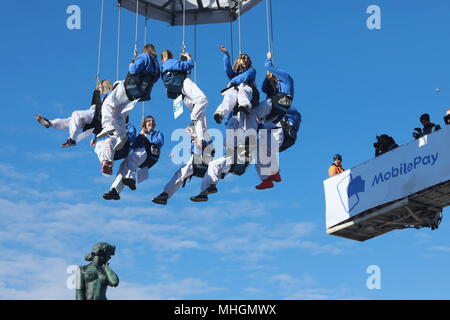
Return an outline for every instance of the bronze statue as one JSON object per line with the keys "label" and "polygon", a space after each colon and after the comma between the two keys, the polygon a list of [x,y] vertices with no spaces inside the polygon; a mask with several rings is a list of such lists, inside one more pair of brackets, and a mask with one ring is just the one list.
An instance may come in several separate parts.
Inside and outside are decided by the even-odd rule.
{"label": "bronze statue", "polygon": [[104,242],[100,242],[93,246],[92,252],[86,255],[85,260],[90,261],[90,264],[78,268],[76,276],[76,300],[107,300],[106,295],[107,286],[117,287],[119,283],[119,279],[109,266],[108,262],[115,253],[115,246],[109,244]]}

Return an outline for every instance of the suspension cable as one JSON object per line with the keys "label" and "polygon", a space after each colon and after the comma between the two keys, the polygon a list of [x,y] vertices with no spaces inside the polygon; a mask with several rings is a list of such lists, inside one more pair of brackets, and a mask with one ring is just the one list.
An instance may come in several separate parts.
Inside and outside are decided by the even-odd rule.
{"label": "suspension cable", "polygon": [[242,52],[242,48],[241,31],[241,0],[238,0],[238,34],[239,40],[238,38],[239,48],[239,56]]}
{"label": "suspension cable", "polygon": [[104,0],[102,0],[101,5],[100,27],[99,36],[98,51],[97,70],[96,78],[96,82],[99,83],[100,73],[101,54],[102,41],[103,27],[103,23],[104,5]]}
{"label": "suspension cable", "polygon": [[[145,8],[144,33],[144,45],[148,44],[147,43],[148,26],[148,22],[147,13],[148,7],[146,4]],[[142,102],[142,121],[144,120],[145,116],[145,102]]]}
{"label": "suspension cable", "polygon": [[118,18],[117,41],[117,48],[116,67],[116,81],[120,80],[119,79],[119,71],[120,53],[120,40],[121,22],[121,0],[118,0],[117,4],[118,8]]}
{"label": "suspension cable", "polygon": [[195,64],[194,69],[194,82],[197,82],[197,27],[196,16],[194,16],[194,52],[194,60]]}
{"label": "suspension cable", "polygon": [[182,35],[182,52],[184,55],[186,47],[185,42],[185,34],[186,16],[186,0],[183,0],[183,18]]}
{"label": "suspension cable", "polygon": [[269,0],[266,0],[266,20],[267,32],[267,36],[268,52],[272,52],[271,41],[271,28],[269,14]]}
{"label": "suspension cable", "polygon": [[231,61],[234,61],[234,45],[233,32],[233,28],[232,17],[230,13],[230,49],[231,57]]}
{"label": "suspension cable", "polygon": [[135,37],[134,55],[134,59],[136,59],[138,51],[137,47],[138,39],[138,31],[139,19],[138,21],[139,15],[139,0],[136,0],[136,14]]}
{"label": "suspension cable", "polygon": [[273,13],[272,0],[269,0],[269,4],[270,20],[270,32],[272,52],[272,60],[275,61],[274,59],[275,51],[274,32],[273,31]]}

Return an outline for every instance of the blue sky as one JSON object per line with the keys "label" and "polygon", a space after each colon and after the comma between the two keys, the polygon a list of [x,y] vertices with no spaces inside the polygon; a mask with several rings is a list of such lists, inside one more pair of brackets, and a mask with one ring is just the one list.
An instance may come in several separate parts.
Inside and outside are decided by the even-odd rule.
{"label": "blue sky", "polygon": [[[408,142],[422,112],[427,112],[441,125],[445,109],[450,107],[449,63],[450,47],[448,40],[450,3],[446,0],[418,1],[349,0],[345,1],[274,1],[275,63],[291,73],[297,83],[294,104],[303,115],[298,144],[281,156],[283,182],[266,191],[255,190],[258,179],[253,167],[242,177],[229,177],[218,185],[220,193],[211,197],[207,204],[193,204],[188,197],[198,194],[200,180],[194,179],[176,194],[167,207],[156,206],[151,202],[178,167],[166,157],[176,142],[170,142],[171,131],[188,125],[187,113],[173,121],[171,101],[166,99],[161,81],[154,87],[152,101],[146,104],[146,114],[153,114],[166,137],[162,160],[150,172],[150,179],[133,192],[125,189],[119,202],[106,202],[101,197],[113,180],[100,174],[98,160],[86,141],[66,151],[58,147],[67,137],[66,132],[43,128],[33,119],[36,112],[51,118],[68,116],[73,110],[88,107],[95,83],[100,0],[12,1],[3,4],[0,22],[3,49],[0,53],[4,115],[0,120],[0,180],[0,299],[73,299],[75,292],[66,288],[67,266],[85,264],[83,257],[97,241],[106,241],[118,246],[110,265],[122,279],[119,287],[107,291],[111,299],[448,299],[448,267],[450,263],[449,221],[445,215],[439,230],[407,230],[393,232],[363,243],[326,235],[323,184],[332,156],[339,151],[343,156],[346,169],[373,157],[373,144],[376,134],[388,133],[400,144]],[[210,128],[219,128],[211,118],[221,99],[219,92],[227,83],[217,45],[230,45],[229,24],[197,26],[197,81],[209,99],[207,114]],[[258,72],[258,84],[263,81],[263,63],[267,49],[265,6],[263,2],[242,17],[243,50],[249,53]],[[116,80],[116,7],[113,1],[106,1],[101,77]],[[176,52],[181,49],[181,28],[149,20],[149,40],[160,51],[169,48]],[[134,45],[134,14],[123,10],[120,76],[124,78]],[[368,30],[366,8],[374,3],[382,9],[382,30]],[[81,7],[81,30],[68,30],[66,9],[71,3]],[[368,290],[366,267],[377,264],[381,269],[381,290]],[[187,27],[187,50],[193,52],[193,28]],[[142,117],[140,105],[130,120],[137,125]],[[143,28],[140,28],[139,47],[143,45]]]}

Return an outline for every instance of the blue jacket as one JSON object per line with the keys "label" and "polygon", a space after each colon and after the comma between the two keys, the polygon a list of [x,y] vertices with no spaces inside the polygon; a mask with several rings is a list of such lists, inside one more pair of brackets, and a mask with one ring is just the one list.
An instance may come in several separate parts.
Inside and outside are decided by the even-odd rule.
{"label": "blue jacket", "polygon": [[299,129],[301,121],[301,115],[297,109],[295,107],[291,106],[288,110],[286,114],[286,117],[289,123],[293,125],[296,129],[297,130]]}
{"label": "blue jacket", "polygon": [[225,71],[229,79],[231,84],[236,85],[247,82],[255,82],[256,78],[256,72],[255,68],[251,67],[247,70],[241,73],[239,73],[235,72],[232,68],[230,57],[228,53],[226,53],[223,58]]}
{"label": "blue jacket", "polygon": [[167,71],[183,71],[188,73],[188,75],[193,68],[194,68],[195,64],[193,60],[192,59],[184,61],[183,61],[176,59],[169,59],[161,65],[161,73],[163,73]]}
{"label": "blue jacket", "polygon": [[151,143],[156,145],[160,147],[161,148],[164,144],[164,136],[162,132],[157,130],[153,130],[148,133],[149,134],[143,135],[139,135],[133,140],[132,144],[132,148],[134,149],[141,148],[145,147],[145,144],[144,137]]}
{"label": "blue jacket", "polygon": [[[294,99],[294,82],[291,76],[285,71],[274,66],[271,59],[266,59],[265,64],[265,70],[273,74],[279,81],[277,81],[277,88],[279,92],[289,95]],[[266,77],[262,86],[262,91],[267,94],[268,93],[269,81]]]}
{"label": "blue jacket", "polygon": [[152,55],[148,53],[142,53],[136,58],[135,62],[129,65],[129,72],[132,74],[142,74],[140,73],[150,74],[154,75],[154,82],[155,82],[159,79],[160,75],[160,67],[157,58]]}

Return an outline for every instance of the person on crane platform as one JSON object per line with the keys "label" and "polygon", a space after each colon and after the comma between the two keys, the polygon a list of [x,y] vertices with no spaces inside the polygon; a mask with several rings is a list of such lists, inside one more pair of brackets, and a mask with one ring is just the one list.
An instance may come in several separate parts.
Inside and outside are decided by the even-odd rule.
{"label": "person on crane platform", "polygon": [[447,109],[446,114],[445,118],[444,116],[444,121],[446,125],[450,125],[450,109]]}
{"label": "person on crane platform", "polygon": [[333,162],[330,167],[329,166],[328,173],[329,177],[333,177],[345,171],[342,165],[342,157],[340,154],[336,154],[333,158]]}
{"label": "person on crane platform", "polygon": [[126,80],[117,82],[114,89],[104,102],[102,109],[102,124],[103,130],[96,137],[100,139],[112,133],[117,136],[114,148],[116,150],[120,149],[127,141],[125,115],[123,111],[130,103],[140,101],[147,101],[151,99],[150,94],[154,84],[157,82],[160,76],[160,69],[155,48],[153,44],[146,44],[141,53],[129,66]]}
{"label": "person on crane platform", "polygon": [[[81,133],[90,129],[94,129],[93,134],[95,135],[101,131],[101,111],[103,102],[113,89],[113,85],[109,80],[105,79],[98,83],[94,91],[90,109],[84,110],[80,110],[74,111],[70,117],[66,118],[60,118],[49,120],[38,113],[35,117],[38,122],[46,128],[52,128],[60,130],[65,130],[69,129],[69,136],[66,141],[66,142],[61,145],[61,148],[75,146],[78,138]],[[96,137],[91,141],[91,145],[95,145]]]}
{"label": "person on crane platform", "polygon": [[428,114],[422,114],[420,117],[420,121],[423,126],[423,128],[415,128],[413,134],[412,134],[415,139],[418,139],[424,136],[432,133],[441,129],[441,126],[437,124],[432,123],[430,120],[430,115]]}

